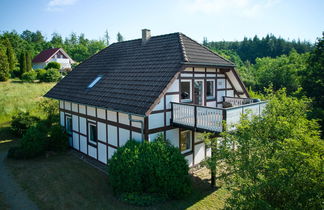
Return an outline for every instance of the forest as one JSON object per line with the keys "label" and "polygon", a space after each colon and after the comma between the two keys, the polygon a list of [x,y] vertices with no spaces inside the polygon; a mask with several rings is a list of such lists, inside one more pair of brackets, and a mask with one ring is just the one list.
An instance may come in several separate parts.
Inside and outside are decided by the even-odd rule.
{"label": "forest", "polygon": [[[261,38],[257,36],[250,38],[245,37],[242,41],[210,41],[205,37],[202,44],[217,53],[234,63],[244,83],[251,92],[263,92],[266,87],[271,87],[275,90],[285,88],[289,95],[307,96],[313,100],[313,111],[312,116],[322,120],[324,116],[323,82],[323,36],[318,38],[317,43],[311,43],[306,41],[294,40],[290,41],[270,34]],[[27,65],[27,69],[31,69],[31,59],[40,52],[46,49],[60,47],[64,49],[78,64],[109,45],[110,36],[107,29],[102,39],[92,40],[87,38],[82,34],[71,33],[69,37],[63,38],[59,33],[53,33],[50,38],[47,38],[39,31],[34,32],[26,30],[21,33],[14,31],[7,31],[0,33],[0,80],[5,80],[10,77],[14,77],[27,70],[21,70],[23,66]],[[116,37],[119,42],[125,40],[119,31]],[[324,122],[319,122],[322,126]]]}

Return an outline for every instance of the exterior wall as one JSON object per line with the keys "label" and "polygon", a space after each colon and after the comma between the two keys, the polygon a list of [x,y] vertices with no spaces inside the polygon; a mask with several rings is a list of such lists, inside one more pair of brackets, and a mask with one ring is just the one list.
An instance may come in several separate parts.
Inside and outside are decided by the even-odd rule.
{"label": "exterior wall", "polygon": [[44,69],[47,64],[48,63],[43,62],[41,63],[33,63],[33,64],[32,68],[35,69]]}
{"label": "exterior wall", "polygon": [[[171,102],[180,102],[180,85],[182,80],[191,81],[192,85],[195,80],[203,81],[203,87],[204,91],[203,98],[203,106],[216,107],[222,107],[223,96],[239,97],[235,93],[233,82],[234,78],[229,78],[227,72],[230,71],[226,69],[206,68],[195,68],[191,67],[183,70],[167,89],[165,94],[154,108],[148,118],[149,136],[148,134],[149,141],[153,141],[156,136],[161,133],[164,134],[165,138],[169,140],[174,146],[179,147],[179,142],[181,129],[170,126],[171,116]],[[200,138],[200,133],[192,131],[193,134],[192,139],[192,150],[183,154],[188,162],[189,166],[193,166],[199,164],[202,160],[211,155],[210,148],[206,148],[205,144]],[[215,98],[207,98],[207,81],[211,80],[214,81],[214,86]]]}
{"label": "exterior wall", "polygon": [[[131,122],[128,118],[128,114],[108,110],[64,101],[60,101],[60,124],[65,127],[66,119],[67,115],[72,118],[72,133],[69,137],[69,143],[72,148],[85,154],[105,164],[106,164],[108,159],[111,158],[118,147],[124,145],[130,138],[138,141],[142,141],[141,127],[141,123]],[[89,122],[95,124],[97,129],[97,144],[88,141],[88,126]],[[144,117],[131,115],[132,119],[141,120],[144,124]]]}
{"label": "exterior wall", "polygon": [[[61,119],[61,125],[65,127],[65,116],[69,115],[72,116],[72,125],[73,133],[70,138],[70,145],[75,149],[106,164],[107,160],[112,157],[117,148],[124,145],[129,139],[142,140],[141,127],[141,123],[131,122],[128,118],[128,114],[69,102],[60,101]],[[132,119],[141,120],[144,125],[144,140],[153,141],[160,134],[170,141],[173,146],[180,147],[180,134],[183,129],[171,127],[171,102],[180,102],[180,85],[182,80],[189,80],[193,83],[196,79],[202,81],[204,85],[203,106],[218,107],[222,106],[223,96],[238,96],[231,80],[227,75],[225,70],[213,68],[185,68],[178,76],[168,87],[164,95],[159,100],[148,117],[144,117],[132,115]],[[200,139],[200,133],[192,131],[192,137],[191,150],[183,154],[188,162],[189,167],[199,164],[205,158],[211,155],[211,150],[205,146],[204,142]],[[98,141],[96,145],[92,144],[88,139],[88,123],[93,123],[97,125]],[[207,98],[206,94],[207,80],[213,80],[215,85],[215,98]]]}

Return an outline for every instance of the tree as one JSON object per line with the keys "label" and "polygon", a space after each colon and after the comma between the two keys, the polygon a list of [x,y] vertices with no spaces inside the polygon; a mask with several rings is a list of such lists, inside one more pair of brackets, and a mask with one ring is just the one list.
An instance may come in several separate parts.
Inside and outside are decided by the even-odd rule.
{"label": "tree", "polygon": [[211,186],[213,187],[217,187],[216,179],[217,171],[219,171],[223,170],[224,164],[219,163],[224,159],[225,155],[226,157],[226,152],[228,147],[229,146],[225,144],[228,142],[222,140],[220,137],[212,133],[203,133],[202,136],[207,147],[211,149],[211,157],[206,158],[204,162],[203,163],[211,172]]}
{"label": "tree", "polygon": [[27,72],[27,63],[26,56],[26,52],[22,52],[20,55],[19,63],[20,65],[19,64],[20,68],[20,75],[21,75],[26,72]]}
{"label": "tree", "polygon": [[293,93],[301,87],[301,83],[299,74],[304,71],[307,67],[307,60],[309,55],[308,53],[302,54],[298,54],[294,49],[287,55],[283,55],[276,58],[265,57],[263,58],[257,58],[255,65],[252,66],[252,71],[255,76],[256,85],[255,89],[261,91],[262,91],[264,87],[268,87],[272,85],[274,90],[278,90],[282,88],[286,88],[289,94]]}
{"label": "tree", "polygon": [[51,69],[55,69],[59,70],[61,67],[60,63],[56,62],[49,62],[46,66],[45,68],[46,70]]}
{"label": "tree", "polygon": [[110,38],[108,31],[109,30],[106,30],[104,36],[106,42],[106,46],[109,46],[109,42]]}
{"label": "tree", "polygon": [[8,59],[6,53],[6,48],[2,45],[0,45],[0,81],[4,81],[8,80],[10,75],[9,72],[9,66]]}
{"label": "tree", "polygon": [[318,40],[313,51],[312,51],[308,60],[308,67],[303,70],[305,71],[301,72],[302,77],[303,75],[302,84],[303,88],[305,91],[307,96],[308,96],[314,99],[314,104],[319,107],[324,107],[324,33],[323,31],[322,37],[318,39]]}
{"label": "tree", "polygon": [[32,69],[32,61],[31,52],[29,51],[26,52],[26,58],[25,56],[26,62],[26,71],[31,71]]}
{"label": "tree", "polygon": [[249,121],[246,117],[243,117],[240,124],[236,126],[237,129],[233,132],[226,132],[221,135],[228,144],[236,143],[237,147],[235,150],[227,149],[228,154],[224,160],[226,164],[227,173],[231,173],[227,180],[228,185],[231,190],[232,196],[228,203],[231,208],[238,209],[321,209],[324,196],[323,167],[324,147],[323,140],[320,139],[319,134],[318,125],[315,120],[307,120],[307,113],[309,109],[310,100],[305,98],[299,99],[287,96],[285,90],[281,90],[277,92],[269,92],[269,101],[263,116],[258,116]]}
{"label": "tree", "polygon": [[120,32],[118,32],[117,35],[117,41],[120,42],[124,41],[124,39]]}
{"label": "tree", "polygon": [[208,42],[207,37],[203,37],[203,45],[207,47],[208,46]]}
{"label": "tree", "polygon": [[9,70],[12,71],[14,70],[17,62],[16,56],[13,48],[12,47],[12,46],[8,38],[4,39],[3,39],[2,43],[6,49],[6,53],[9,65]]}

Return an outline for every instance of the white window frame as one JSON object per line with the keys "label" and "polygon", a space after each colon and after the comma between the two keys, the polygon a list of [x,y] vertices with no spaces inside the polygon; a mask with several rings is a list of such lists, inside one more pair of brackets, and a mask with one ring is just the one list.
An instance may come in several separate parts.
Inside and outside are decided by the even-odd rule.
{"label": "white window frame", "polygon": [[[183,130],[181,131],[180,132],[180,136],[179,140],[180,150],[182,154],[192,151],[192,131],[190,130]],[[190,141],[189,149],[188,149],[181,151],[181,133],[183,132],[189,132],[190,133],[189,137],[190,135],[190,140],[189,143]]]}
{"label": "white window frame", "polygon": [[[73,133],[73,125],[72,116],[70,115],[65,115],[65,128],[66,132],[68,135],[72,135]],[[69,118],[71,120],[70,127],[71,125],[71,129],[70,134],[67,127],[68,122],[67,124],[67,122]]]}
{"label": "white window frame", "polygon": [[[193,89],[192,84],[192,80],[186,79],[181,79],[180,84],[180,98],[181,102],[192,102],[192,87]],[[181,93],[182,95],[181,88],[181,83],[183,82],[189,82],[190,84],[190,86],[189,99],[181,99]]]}
{"label": "white window frame", "polygon": [[[87,122],[88,126],[87,124],[88,128],[88,142],[92,144],[96,145],[98,141],[98,131],[97,124],[89,121]],[[91,134],[90,136],[90,129],[91,131],[90,126],[95,126],[97,134],[96,137],[97,137],[96,141],[92,141],[90,138]]]}
{"label": "white window frame", "polygon": [[[207,79],[206,82],[206,89],[207,87],[206,94],[206,98],[209,99],[215,99],[216,93],[215,95],[216,89],[216,80],[214,79]],[[213,86],[212,91],[213,89],[213,95],[211,96],[207,96],[208,84],[209,81],[213,82]]]}

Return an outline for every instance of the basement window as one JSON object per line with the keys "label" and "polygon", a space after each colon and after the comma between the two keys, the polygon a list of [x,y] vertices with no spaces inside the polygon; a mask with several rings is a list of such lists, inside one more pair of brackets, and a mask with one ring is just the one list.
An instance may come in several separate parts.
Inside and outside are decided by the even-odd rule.
{"label": "basement window", "polygon": [[92,88],[95,84],[96,85],[97,82],[102,79],[103,76],[101,75],[97,76],[88,86],[88,88]]}

